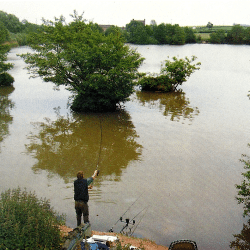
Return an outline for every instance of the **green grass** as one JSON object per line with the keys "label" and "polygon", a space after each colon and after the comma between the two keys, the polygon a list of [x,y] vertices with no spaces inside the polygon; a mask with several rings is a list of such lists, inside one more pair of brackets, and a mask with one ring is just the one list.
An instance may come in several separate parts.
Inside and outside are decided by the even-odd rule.
{"label": "green grass", "polygon": [[196,37],[200,37],[199,36],[201,37],[201,41],[208,41],[210,38],[210,33],[195,33]]}
{"label": "green grass", "polygon": [[232,26],[213,26],[211,29],[205,26],[197,26],[195,30],[194,31],[194,32],[199,33],[210,33],[218,31],[216,30],[221,30],[221,29],[225,31],[226,32],[227,32],[232,29]]}

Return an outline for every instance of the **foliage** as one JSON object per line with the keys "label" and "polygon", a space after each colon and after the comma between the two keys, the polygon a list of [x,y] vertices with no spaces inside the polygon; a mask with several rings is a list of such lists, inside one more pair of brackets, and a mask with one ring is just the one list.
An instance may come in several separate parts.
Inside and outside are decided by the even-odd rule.
{"label": "foliage", "polygon": [[11,14],[7,14],[6,12],[0,11],[0,20],[9,31],[13,33],[21,32],[23,29],[24,28],[23,25],[15,15]]}
{"label": "foliage", "polygon": [[126,25],[126,38],[128,43],[141,44],[165,44],[178,45],[182,45],[186,43],[192,43],[196,42],[196,38],[192,28],[185,27],[181,27],[177,24],[174,25],[161,23],[160,25],[156,25],[154,20],[151,25],[145,25],[139,21],[132,20],[129,24]]}
{"label": "foliage", "polygon": [[210,30],[213,26],[214,25],[210,22],[208,22],[207,26]]}
{"label": "foliage", "polygon": [[210,34],[210,40],[209,38],[210,43],[217,44],[222,44],[226,43],[226,35],[224,31],[225,30],[220,29],[222,30],[217,30],[217,31]]}
{"label": "foliage", "polygon": [[13,68],[13,64],[4,62],[7,60],[7,54],[9,50],[9,46],[5,45],[0,45],[0,86],[7,86],[11,85],[14,81],[14,80],[15,79],[6,72],[12,68]]}
{"label": "foliage", "polygon": [[144,25],[142,22],[134,20],[133,20],[128,24],[126,26],[126,39],[128,43],[139,44],[156,44],[157,42],[155,38],[153,38],[153,27],[148,25]]}
{"label": "foliage", "polygon": [[169,26],[169,30],[167,32],[167,44],[174,45],[184,45],[185,43],[185,34],[184,29],[177,24]]}
{"label": "foliage", "polygon": [[[185,33],[185,30],[177,24],[174,25],[161,23],[160,25],[154,27],[154,37],[158,42],[160,44],[180,45],[181,45],[185,44],[186,40],[184,39],[188,38],[187,33]],[[188,30],[189,34],[189,36],[192,31],[193,30]]]}
{"label": "foliage", "polygon": [[196,43],[197,41],[195,34],[192,28],[188,27],[184,27],[185,37],[185,43]]}
{"label": "foliage", "polygon": [[7,55],[10,49],[10,47],[4,43],[9,40],[9,33],[8,31],[2,23],[0,21],[0,86],[7,86],[11,85],[14,81],[13,77],[8,74],[7,71],[11,69],[13,66],[14,65],[10,63],[6,63],[7,59]]}
{"label": "foliage", "polygon": [[150,76],[143,77],[138,81],[138,85],[140,85],[142,90],[145,91],[156,91],[169,92],[173,90],[171,83],[168,78],[168,76],[162,75],[157,76],[149,75]]}
{"label": "foliage", "polygon": [[63,223],[59,216],[50,207],[49,201],[45,199],[38,199],[34,193],[23,191],[19,188],[10,190],[1,193],[0,208],[0,249],[60,249],[60,245],[62,241],[59,226]]}
{"label": "foliage", "polygon": [[75,19],[70,24],[66,24],[64,18],[56,19],[55,22],[49,21],[45,21],[43,26],[44,32],[38,33],[34,33],[31,37],[31,47],[37,52],[32,54],[29,53],[22,56],[29,65],[27,68],[35,76],[39,76],[45,81],[50,81],[58,85],[65,85],[73,94],[73,102],[71,108],[75,111],[87,111],[96,112],[111,111],[115,110],[118,104],[127,100],[134,90],[134,80],[138,79],[138,74],[137,70],[143,60],[139,54],[124,44],[123,39],[119,33],[111,33],[107,36],[100,32],[98,27],[92,23],[86,24],[82,19],[82,15],[79,17],[76,12],[71,16]]}
{"label": "foliage", "polygon": [[149,90],[154,91],[156,90],[166,92],[173,91],[177,90],[177,87],[187,80],[187,76],[188,78],[194,71],[199,69],[199,67],[200,63],[192,64],[196,59],[195,55],[190,59],[186,56],[185,59],[179,59],[176,57],[172,57],[173,61],[167,60],[165,60],[165,62],[164,67],[162,64],[162,66],[160,74],[155,77],[149,76],[144,77],[138,81],[138,85],[141,85],[143,91],[144,90]]}
{"label": "foliage", "polygon": [[[243,216],[249,216],[250,214],[250,157],[244,154],[240,160],[244,165],[244,169],[248,170],[247,171],[243,173],[242,174],[242,175],[244,178],[240,185],[236,185],[236,187],[239,191],[238,190],[238,195],[236,198],[238,202],[238,204],[244,204],[244,211]],[[250,144],[247,145],[250,147]]]}
{"label": "foliage", "polygon": [[130,250],[130,248],[131,244],[127,244],[123,246],[122,245],[120,241],[119,240],[116,244],[116,250]]}
{"label": "foliage", "polygon": [[236,239],[235,240],[231,242],[230,247],[231,249],[240,250],[245,250],[250,249],[250,220],[248,220],[248,224],[249,225],[243,224],[243,229],[242,229],[240,234],[234,235],[234,236]]}
{"label": "foliage", "polygon": [[5,72],[3,73],[1,73],[0,76],[0,86],[11,86],[14,81],[14,79],[9,73]]}
{"label": "foliage", "polygon": [[0,22],[0,45],[5,42],[9,40],[10,38],[10,37],[9,33],[7,29],[1,21]]}
{"label": "foliage", "polygon": [[244,40],[245,34],[245,28],[241,27],[243,26],[238,25],[234,25],[230,31],[228,32],[227,39],[228,43],[233,44],[244,44],[245,42],[245,38]]}
{"label": "foliage", "polygon": [[162,23],[161,24],[157,26],[155,25],[153,28],[154,36],[156,40],[157,40],[159,44],[166,44],[166,24]]}
{"label": "foliage", "polygon": [[[40,28],[40,25],[30,23],[26,20],[22,20],[21,23],[18,18],[14,15],[5,13],[6,12],[0,11],[0,45],[3,41],[7,41],[13,43],[17,43],[19,46],[28,45],[27,35],[31,32],[39,32]],[[2,33],[4,29],[5,33]]]}
{"label": "foliage", "polygon": [[108,27],[105,32],[104,32],[106,36],[111,35],[109,34],[118,35],[124,38],[125,40],[124,33],[120,27],[112,25],[113,26]]}

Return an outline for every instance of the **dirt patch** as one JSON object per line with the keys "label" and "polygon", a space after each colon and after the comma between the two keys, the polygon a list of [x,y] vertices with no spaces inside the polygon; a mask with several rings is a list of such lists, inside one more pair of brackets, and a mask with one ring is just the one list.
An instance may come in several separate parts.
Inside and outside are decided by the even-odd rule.
{"label": "dirt patch", "polygon": [[93,231],[92,230],[92,235],[106,235],[117,236],[120,240],[122,246],[128,244],[130,244],[138,248],[142,247],[146,250],[166,250],[169,248],[164,246],[158,245],[154,242],[150,240],[146,239],[142,239],[133,237],[128,237],[124,235],[120,234],[103,232]]}

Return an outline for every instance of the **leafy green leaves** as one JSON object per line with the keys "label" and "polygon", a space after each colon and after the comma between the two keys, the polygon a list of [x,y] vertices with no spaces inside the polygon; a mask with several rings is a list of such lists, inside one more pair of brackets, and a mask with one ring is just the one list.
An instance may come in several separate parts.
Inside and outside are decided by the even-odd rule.
{"label": "leafy green leaves", "polygon": [[[243,173],[242,174],[242,175],[244,178],[240,185],[236,185],[236,187],[239,191],[238,190],[238,195],[236,198],[239,204],[243,203],[244,205],[244,211],[243,216],[249,216],[250,214],[250,157],[246,155],[242,155],[242,159],[239,160],[244,164],[244,169],[248,170],[247,171]],[[250,144],[247,145],[250,147]]]}
{"label": "leafy green leaves", "polygon": [[13,68],[13,64],[9,63],[6,63],[7,59],[7,55],[11,47],[6,44],[4,44],[9,38],[9,33],[8,31],[2,23],[0,21],[0,86],[7,86],[11,85],[14,81],[14,80],[15,79],[6,72],[12,68]]}
{"label": "leafy green leaves", "polygon": [[124,40],[119,32],[113,32],[106,36],[101,32],[95,24],[91,23],[87,24],[82,20],[82,16],[79,16],[75,13],[73,22],[67,25],[62,17],[54,22],[44,22],[43,29],[39,34],[33,34],[30,39],[32,47],[37,53],[21,55],[29,65],[27,67],[34,76],[39,76],[46,81],[51,81],[57,85],[65,85],[74,94],[74,99],[71,108],[76,111],[107,111],[114,110],[119,103],[126,101],[129,96],[133,93],[134,81],[138,77],[137,70],[143,60],[139,54],[124,44]]}
{"label": "leafy green leaves", "polygon": [[197,67],[202,64],[200,63],[192,64],[197,58],[194,55],[190,60],[187,56],[183,59],[177,59],[179,58],[173,56],[172,61],[168,60],[165,60],[164,64],[162,64],[161,70],[159,75],[153,76],[142,77],[138,82],[138,85],[141,85],[142,89],[143,90],[160,91],[164,92],[175,91],[180,84],[181,86],[183,82],[187,81],[187,77],[189,77],[195,70],[199,70],[201,68]]}

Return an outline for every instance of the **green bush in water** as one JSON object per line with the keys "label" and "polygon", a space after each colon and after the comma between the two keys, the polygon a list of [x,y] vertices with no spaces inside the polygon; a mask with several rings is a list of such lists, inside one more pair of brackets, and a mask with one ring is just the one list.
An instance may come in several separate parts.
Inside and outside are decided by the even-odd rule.
{"label": "green bush in water", "polygon": [[178,86],[182,85],[183,82],[187,81],[187,79],[195,70],[199,70],[201,68],[197,67],[202,63],[199,62],[195,64],[192,63],[197,59],[195,56],[192,56],[190,60],[187,56],[183,59],[178,59],[177,57],[173,57],[171,62],[170,60],[164,60],[164,66],[162,63],[160,74],[156,74],[156,76],[145,76],[141,78],[138,82],[138,86],[139,84],[143,90],[156,91],[168,92],[172,91],[176,91]]}

